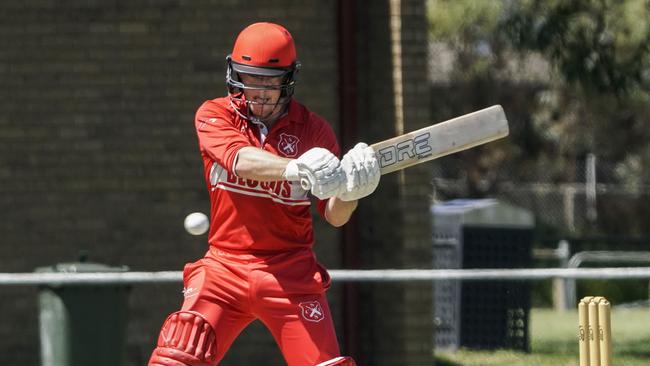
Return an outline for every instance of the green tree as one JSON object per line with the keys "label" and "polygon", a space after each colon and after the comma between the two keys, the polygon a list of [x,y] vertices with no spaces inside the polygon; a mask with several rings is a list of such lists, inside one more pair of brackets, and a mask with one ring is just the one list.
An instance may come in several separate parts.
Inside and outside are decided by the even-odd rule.
{"label": "green tree", "polygon": [[555,106],[555,116],[572,111],[575,116],[563,120],[559,129],[566,136],[574,136],[565,142],[563,151],[570,151],[575,157],[591,151],[624,169],[618,169],[619,173],[603,177],[615,182],[635,180],[634,176],[643,176],[642,165],[629,163],[647,156],[647,142],[650,137],[650,122],[647,117],[650,87],[650,2],[643,0],[618,1],[614,0],[525,0],[511,2],[506,9],[498,31],[513,49],[519,52],[532,51],[541,53],[558,72],[560,79],[554,89],[560,97]]}
{"label": "green tree", "polygon": [[640,88],[648,92],[650,83],[650,2],[643,0],[524,0],[510,2],[506,10],[506,15],[500,25],[500,30],[514,49],[539,51],[547,57],[560,71],[565,81],[571,84],[578,84],[587,94],[612,94],[626,97]]}
{"label": "green tree", "polygon": [[[584,180],[580,167],[587,153],[595,153],[599,162],[598,181],[643,189],[650,180],[650,132],[650,0],[532,0],[488,1],[462,0],[428,0],[431,42],[444,45],[453,60],[453,68],[448,74],[448,85],[438,86],[440,92],[434,93],[434,117],[438,108],[455,108],[456,113],[494,102],[503,103],[512,123],[510,143],[489,149],[494,159],[481,158],[481,151],[469,153],[457,159],[469,178],[465,193],[476,195],[492,195],[499,179],[515,181],[571,182]],[[625,233],[648,232],[650,227],[639,219],[642,215],[633,211],[633,205],[621,204],[621,211],[609,210],[619,217],[632,217],[632,220],[621,220],[621,227],[609,227],[601,222],[601,230],[621,231]],[[484,184],[486,177],[491,180],[491,184]]]}

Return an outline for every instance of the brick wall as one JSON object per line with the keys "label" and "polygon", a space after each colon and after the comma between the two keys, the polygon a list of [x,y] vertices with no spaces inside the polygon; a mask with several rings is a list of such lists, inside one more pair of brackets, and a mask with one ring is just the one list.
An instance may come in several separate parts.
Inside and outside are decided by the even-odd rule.
{"label": "brick wall", "polygon": [[[2,2],[0,8],[0,198],[3,209],[0,214],[0,272],[20,272],[62,261],[75,261],[81,248],[88,251],[90,260],[115,265],[126,264],[135,270],[180,270],[185,262],[198,258],[205,250],[204,237],[191,237],[184,232],[181,219],[191,211],[208,211],[207,195],[202,179],[202,170],[192,123],[194,112],[201,101],[224,94],[224,60],[238,31],[246,24],[260,20],[281,21],[294,33],[304,67],[296,96],[336,125],[336,76],[334,2],[323,2],[317,7],[298,1],[223,2],[219,1],[123,1],[54,1]],[[180,286],[137,286],[132,290],[127,355],[130,365],[143,365],[165,315],[180,305]],[[0,342],[3,364],[38,365],[38,339],[35,288],[2,288],[1,292],[16,300],[0,304],[3,317],[27,319],[21,327],[4,321],[0,326]],[[236,355],[246,355],[250,362],[281,359],[270,336],[255,324],[238,341],[224,364],[237,364]],[[336,235],[325,231],[320,240],[336,248]],[[336,255],[324,256],[324,261],[336,261]],[[265,348],[270,352],[253,352]]]}
{"label": "brick wall", "polygon": [[[360,130],[365,140],[376,141],[392,137],[398,133],[395,118],[393,67],[391,41],[390,16],[400,16],[401,32],[391,38],[401,38],[401,72],[403,99],[404,131],[412,131],[429,125],[428,88],[426,73],[426,24],[424,2],[412,0],[395,1],[399,11],[391,10],[390,2],[361,2],[359,25],[363,30],[359,44],[364,48],[359,52],[360,61]],[[382,177],[381,184],[370,199],[361,202],[362,260],[365,268],[426,268],[431,266],[431,237],[429,213],[431,171],[424,164]],[[362,309],[364,361],[371,365],[433,365],[431,312],[432,300],[430,283],[365,285],[361,290],[363,301]]]}
{"label": "brick wall", "polygon": [[[338,131],[337,68],[337,0],[313,2],[283,0],[261,1],[207,1],[157,0],[65,1],[42,0],[0,3],[0,259],[0,272],[28,272],[37,267],[78,259],[80,251],[87,251],[90,260],[111,265],[127,265],[134,270],[178,270],[205,252],[205,238],[186,235],[181,221],[188,212],[209,210],[192,122],[195,109],[203,100],[224,94],[224,61],[238,31],[245,25],[261,19],[280,22],[293,32],[303,66],[296,97],[329,120]],[[427,169],[410,168],[401,184],[395,175],[385,178],[375,197],[362,203],[359,211],[365,267],[417,266],[428,261],[428,204],[421,198],[429,193]],[[368,327],[363,340],[369,364],[404,364],[395,360],[406,354],[415,366],[422,354],[430,355],[431,345],[423,330],[412,326],[431,302],[419,286],[395,285],[372,289],[371,301],[362,300]],[[359,102],[359,128],[365,141],[376,141],[393,135],[390,43],[387,25],[387,2],[359,1]],[[25,319],[0,323],[0,357],[5,365],[38,365],[37,289],[26,287],[0,287],[0,294],[11,301],[0,301],[2,319]],[[165,315],[180,306],[180,285],[134,285],[129,301],[127,365],[144,365]],[[419,59],[426,50],[421,39],[423,1],[403,1],[404,78],[407,130],[426,124],[425,70]],[[270,335],[255,323],[238,339],[222,364],[281,364],[281,357]],[[340,268],[339,233],[317,222],[318,256],[330,268]],[[339,284],[329,292],[340,329]],[[383,331],[399,336],[398,342],[382,336]],[[386,310],[396,316],[384,322]]]}
{"label": "brick wall", "polygon": [[[405,130],[410,131],[431,125],[428,100],[429,86],[427,75],[427,33],[423,30],[427,28],[425,3],[421,1],[408,0],[402,2],[402,23],[404,27],[402,37],[404,96],[405,109],[404,110]],[[409,168],[406,172],[404,182],[401,188],[401,199],[405,208],[403,234],[404,267],[430,268],[432,261],[432,250],[430,238],[432,238],[431,223],[429,212],[432,199],[432,173],[430,165],[424,164]],[[430,316],[432,307],[432,295],[430,283],[422,283],[405,285],[402,304],[408,304],[403,325],[403,330],[408,343],[405,364],[412,365],[432,365],[433,338],[432,323]]]}

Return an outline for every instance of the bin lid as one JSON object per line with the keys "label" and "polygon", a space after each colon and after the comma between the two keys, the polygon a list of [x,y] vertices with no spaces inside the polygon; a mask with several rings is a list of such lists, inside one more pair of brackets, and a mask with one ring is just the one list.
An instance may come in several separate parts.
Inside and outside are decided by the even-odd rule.
{"label": "bin lid", "polygon": [[36,268],[35,272],[46,272],[69,273],[82,273],[105,272],[125,272],[129,270],[129,267],[124,265],[120,266],[109,266],[101,263],[85,262],[66,262],[64,263],[58,263],[53,265]]}
{"label": "bin lid", "polygon": [[528,228],[533,227],[535,222],[533,214],[529,211],[520,207],[516,207],[496,199],[456,199],[452,200],[433,204],[431,210],[435,219],[451,218],[455,218],[459,224],[467,225],[494,226],[522,227]]}

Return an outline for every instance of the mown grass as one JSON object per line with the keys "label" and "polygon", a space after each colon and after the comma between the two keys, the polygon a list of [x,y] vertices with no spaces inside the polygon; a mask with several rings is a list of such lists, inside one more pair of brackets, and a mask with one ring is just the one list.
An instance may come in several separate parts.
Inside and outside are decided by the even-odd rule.
{"label": "mown grass", "polygon": [[[543,309],[532,309],[530,322],[531,352],[527,353],[506,350],[488,351],[478,351],[463,349],[453,353],[444,353],[436,352],[435,357],[437,366],[578,366],[577,317],[577,311],[561,313]],[[613,308],[612,313],[613,364],[619,366],[650,366],[650,309],[623,309]]]}

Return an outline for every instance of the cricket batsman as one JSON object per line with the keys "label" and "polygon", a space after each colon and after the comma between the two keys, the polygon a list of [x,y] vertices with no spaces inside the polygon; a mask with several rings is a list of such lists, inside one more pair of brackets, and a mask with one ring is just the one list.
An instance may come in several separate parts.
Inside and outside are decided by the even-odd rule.
{"label": "cricket batsman", "polygon": [[226,59],[228,96],[207,101],[200,106],[196,114],[195,123],[211,204],[208,250],[204,257],[184,267],[184,300],[180,310],[171,314],[163,323],[157,343],[148,364],[152,366],[212,366],[218,364],[237,336],[253,320],[258,319],[270,330],[289,366],[356,365],[353,359],[341,355],[325,293],[330,285],[330,277],[313,253],[314,237],[310,208],[312,195],[318,211],[327,222],[336,227],[344,225],[357,207],[357,200],[372,193],[378,185],[380,177],[379,166],[372,149],[360,142],[339,160],[340,151],[333,130],[326,121],[293,98],[295,84],[300,67],[293,38],[284,27],[271,23],[255,23],[244,29],[236,39],[232,52]]}

